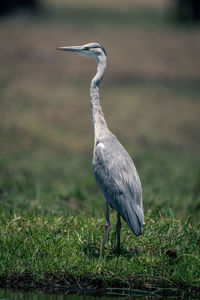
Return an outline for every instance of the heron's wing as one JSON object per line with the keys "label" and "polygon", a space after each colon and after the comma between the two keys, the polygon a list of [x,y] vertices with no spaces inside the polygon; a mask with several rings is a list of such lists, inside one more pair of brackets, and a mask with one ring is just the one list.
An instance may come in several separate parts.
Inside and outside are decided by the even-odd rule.
{"label": "heron's wing", "polygon": [[110,138],[98,143],[94,151],[93,166],[93,170],[95,178],[105,197],[110,204],[126,221],[129,226],[134,232],[138,236],[141,232],[144,219],[142,207],[142,193],[140,180],[136,169],[131,158],[123,147],[116,138]]}

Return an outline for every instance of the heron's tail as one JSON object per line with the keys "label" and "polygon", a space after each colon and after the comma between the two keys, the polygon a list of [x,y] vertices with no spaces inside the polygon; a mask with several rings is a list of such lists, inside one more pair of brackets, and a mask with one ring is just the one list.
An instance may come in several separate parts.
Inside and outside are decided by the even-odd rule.
{"label": "heron's tail", "polygon": [[134,233],[137,236],[141,235],[143,230],[142,225],[143,227],[144,220],[144,216],[142,208],[138,205],[134,205],[130,202],[124,215],[125,216],[123,216],[129,227]]}

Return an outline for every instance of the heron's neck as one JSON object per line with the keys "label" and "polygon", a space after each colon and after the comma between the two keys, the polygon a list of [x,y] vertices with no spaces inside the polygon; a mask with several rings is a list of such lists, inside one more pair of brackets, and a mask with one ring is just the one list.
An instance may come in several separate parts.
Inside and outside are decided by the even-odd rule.
{"label": "heron's neck", "polygon": [[92,114],[94,130],[95,140],[99,139],[104,133],[108,131],[108,129],[101,106],[100,107],[99,96],[99,86],[100,84],[106,69],[106,64],[107,64],[105,55],[101,55],[103,56],[98,57],[97,62],[98,66],[97,67],[97,72],[94,78],[92,79],[90,87],[90,99]]}

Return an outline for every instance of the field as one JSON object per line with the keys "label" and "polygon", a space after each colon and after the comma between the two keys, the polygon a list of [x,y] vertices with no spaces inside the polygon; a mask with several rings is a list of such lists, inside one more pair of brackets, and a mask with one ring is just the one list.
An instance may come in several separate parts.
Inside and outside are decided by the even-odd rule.
{"label": "field", "polygon": [[[1,45],[0,50],[0,104],[0,236],[1,240],[0,261],[0,285],[19,287],[30,286],[39,287],[50,286],[55,289],[67,287],[117,288],[129,290],[138,289],[152,293],[195,292],[200,290],[199,222],[200,214],[199,114],[200,84],[200,28],[180,26],[172,22],[165,12],[165,1],[136,1],[135,6],[126,0],[122,9],[119,1],[115,1],[115,8],[106,1],[96,4],[87,0],[83,9],[79,2],[69,2],[67,6],[61,0],[55,5],[53,1],[44,2],[43,12],[37,17],[20,15],[1,19],[0,26]],[[111,212],[112,224],[104,258],[99,258],[104,226],[104,201],[93,177],[91,166],[93,143],[93,132],[89,100],[89,83],[96,69],[96,63],[90,59],[55,51],[57,46],[83,44],[92,41],[103,43],[108,55],[108,67],[100,91],[101,102],[108,125],[133,157],[142,181],[145,215],[144,235],[138,238],[132,234],[124,222],[122,228],[122,249],[120,257],[116,253],[115,212]]]}

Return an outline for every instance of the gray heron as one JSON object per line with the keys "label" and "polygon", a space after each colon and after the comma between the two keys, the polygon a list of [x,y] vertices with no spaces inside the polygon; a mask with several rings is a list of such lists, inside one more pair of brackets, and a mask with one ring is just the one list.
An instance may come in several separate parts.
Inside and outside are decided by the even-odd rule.
{"label": "gray heron", "polygon": [[104,235],[102,243],[101,255],[104,256],[104,251],[106,239],[110,225],[109,210],[109,204],[117,213],[117,222],[116,226],[117,230],[117,248],[120,252],[120,243],[121,217],[122,217],[136,236],[142,235],[142,227],[144,222],[144,218],[142,200],[142,190],[139,175],[131,158],[127,152],[118,140],[115,135],[111,133],[105,120],[99,100],[99,87],[105,73],[107,62],[107,55],[103,46],[97,43],[90,43],[80,46],[73,46],[59,47],[56,49],[60,50],[72,52],[83,56],[95,58],[97,63],[97,72],[91,82],[90,89],[90,100],[94,131],[94,148],[92,165],[95,179],[103,194],[105,202],[105,215],[106,219]]}

